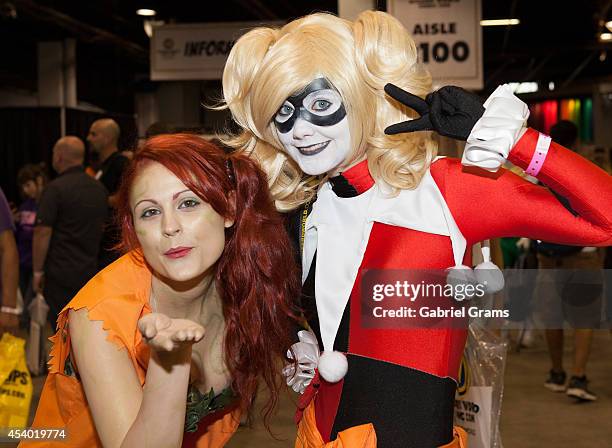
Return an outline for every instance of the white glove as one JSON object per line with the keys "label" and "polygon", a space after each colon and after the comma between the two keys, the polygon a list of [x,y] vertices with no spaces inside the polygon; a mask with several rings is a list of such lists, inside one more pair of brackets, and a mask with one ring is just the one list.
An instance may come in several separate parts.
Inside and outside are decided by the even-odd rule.
{"label": "white glove", "polygon": [[522,135],[529,112],[528,106],[514,95],[508,84],[499,86],[484,103],[485,111],[482,117],[477,121],[468,137],[462,159],[462,164],[468,166],[476,166],[494,172],[505,162],[510,151]]}
{"label": "white glove", "polygon": [[315,375],[315,371],[318,365],[320,354],[317,340],[315,335],[309,331],[303,330],[298,332],[299,341],[291,346],[293,355],[290,349],[287,353],[288,358],[294,359],[293,354],[296,356],[298,365],[297,372],[293,364],[289,364],[283,368],[282,372],[286,379],[288,385],[296,392],[302,394],[306,388],[311,382]]}

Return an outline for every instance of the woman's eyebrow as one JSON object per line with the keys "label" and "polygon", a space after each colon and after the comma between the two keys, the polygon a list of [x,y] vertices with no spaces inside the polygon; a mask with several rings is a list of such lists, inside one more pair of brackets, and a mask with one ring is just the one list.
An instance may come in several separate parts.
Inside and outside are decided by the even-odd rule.
{"label": "woman's eyebrow", "polygon": [[[140,203],[145,202],[150,202],[154,204],[158,204],[158,202],[153,199],[143,199],[139,201],[134,205],[134,210]],[[190,189],[187,189],[183,190],[174,194],[173,193],[172,200],[175,200],[177,197],[186,192],[191,192],[191,190]]]}
{"label": "woman's eyebrow", "polygon": [[152,199],[142,199],[135,204],[133,208],[135,209],[140,203],[145,202],[150,202],[154,204],[158,204],[156,203],[158,202]]}
{"label": "woman's eyebrow", "polygon": [[191,192],[191,190],[190,189],[187,189],[183,190],[174,194],[172,197],[173,200],[177,198],[177,197],[183,193],[187,192]]}

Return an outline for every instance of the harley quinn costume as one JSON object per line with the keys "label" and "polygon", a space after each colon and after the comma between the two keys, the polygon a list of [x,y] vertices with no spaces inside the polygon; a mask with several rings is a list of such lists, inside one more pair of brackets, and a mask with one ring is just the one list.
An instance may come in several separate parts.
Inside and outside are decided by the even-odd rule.
{"label": "harley quinn costume", "polygon": [[[291,224],[301,251],[303,292],[301,305],[312,332],[300,331],[290,354],[298,360],[298,369],[284,368],[289,386],[302,393],[296,417],[299,421],[296,448],[330,448],[466,448],[466,432],[452,426],[457,374],[467,335],[465,329],[372,329],[362,324],[361,283],[366,270],[448,269],[459,277],[480,276],[480,271],[472,273],[470,246],[486,239],[507,236],[520,236],[586,246],[603,246],[612,244],[612,182],[605,172],[536,131],[524,129],[529,109],[506,88],[498,89],[483,106],[479,99],[456,87],[445,87],[431,94],[431,80],[419,65],[416,45],[404,27],[394,18],[382,12],[364,11],[352,22],[327,14],[311,14],[279,28],[259,27],[243,35],[232,48],[223,75],[224,99],[241,131],[229,144],[257,159],[268,175],[271,193],[280,211],[294,211]],[[468,142],[462,160],[436,157],[429,134],[419,132],[393,137],[384,135],[429,130]],[[571,203],[569,212],[548,189],[531,184],[503,168],[494,174],[507,159],[527,171]],[[479,174],[468,172],[462,165],[480,167]]]}
{"label": "harley quinn costume", "polygon": [[[305,391],[300,406],[303,411],[309,405],[316,418],[316,426],[324,442],[334,441],[345,429],[372,423],[379,447],[437,447],[453,441],[453,411],[457,374],[466,339],[466,331],[458,329],[370,329],[361,326],[361,278],[364,271],[370,269],[444,269],[457,263],[447,236],[398,225],[402,217],[395,217],[395,222],[373,222],[365,246],[333,343],[333,350],[347,354],[348,370],[342,381],[331,383],[317,376]],[[430,173],[469,248],[481,240],[521,234],[536,239],[554,240],[567,244],[601,246],[612,244],[612,182],[607,174],[578,155],[552,142],[538,175],[539,179],[557,193],[568,199],[577,216],[568,211],[549,190],[532,184],[504,169],[490,177],[464,172],[459,159],[440,158],[430,166]],[[302,305],[311,328],[316,335],[319,347],[325,347],[321,322],[327,319],[320,308],[324,306],[315,293],[316,276],[319,271],[336,273],[337,262],[352,255],[346,252],[336,253],[316,245],[316,251],[304,275]],[[338,211],[333,202],[351,202],[351,207],[359,205],[358,199],[377,187],[367,168],[366,160],[329,181],[320,191],[334,198],[327,206]],[[529,128],[510,153],[509,160],[527,171],[537,146],[547,137]],[[353,229],[361,224],[349,216],[342,224]],[[307,260],[309,247],[307,220],[304,253]],[[470,264],[472,255],[467,253],[462,262]],[[410,210],[395,210],[399,214],[409,214]],[[342,292],[336,288],[332,293],[340,297]],[[312,209],[317,209],[319,198]]]}

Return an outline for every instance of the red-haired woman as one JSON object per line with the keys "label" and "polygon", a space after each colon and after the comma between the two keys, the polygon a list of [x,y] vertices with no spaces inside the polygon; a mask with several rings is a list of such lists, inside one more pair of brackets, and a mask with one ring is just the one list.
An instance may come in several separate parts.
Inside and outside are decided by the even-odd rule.
{"label": "red-haired woman", "polygon": [[278,364],[291,343],[290,331],[295,315],[291,303],[299,288],[289,241],[269,194],[266,177],[248,157],[227,154],[195,135],[179,134],[153,137],[136,153],[120,188],[118,213],[122,227],[125,255],[94,277],[60,313],[49,370],[33,427],[66,428],[68,446],[140,447],[173,446],[222,447],[237,427],[239,414],[249,410],[259,376],[271,391],[265,412],[267,417],[277,401],[280,384]]}

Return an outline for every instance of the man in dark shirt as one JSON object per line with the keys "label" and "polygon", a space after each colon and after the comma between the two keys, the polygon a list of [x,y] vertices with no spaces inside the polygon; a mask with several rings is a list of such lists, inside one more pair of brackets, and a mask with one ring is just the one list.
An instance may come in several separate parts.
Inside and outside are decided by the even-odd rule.
{"label": "man in dark shirt", "polygon": [[33,286],[35,291],[42,291],[51,310],[49,317],[50,321],[54,322],[59,312],[79,290],[98,271],[98,255],[104,223],[107,216],[107,193],[103,185],[98,181],[85,174],[83,167],[85,148],[83,143],[78,137],[69,136],[59,139],[53,149],[53,168],[60,175],[46,186],[40,201],[33,241]]}
{"label": "man in dark shirt", "polygon": [[105,186],[109,194],[109,213],[101,243],[99,259],[99,269],[103,268],[118,258],[119,254],[111,249],[119,242],[119,230],[114,222],[114,212],[115,196],[119,187],[123,172],[127,165],[129,160],[118,151],[118,142],[120,131],[118,124],[110,118],[97,120],[91,125],[87,139],[91,151],[96,153],[101,167],[96,174],[96,178]]}

